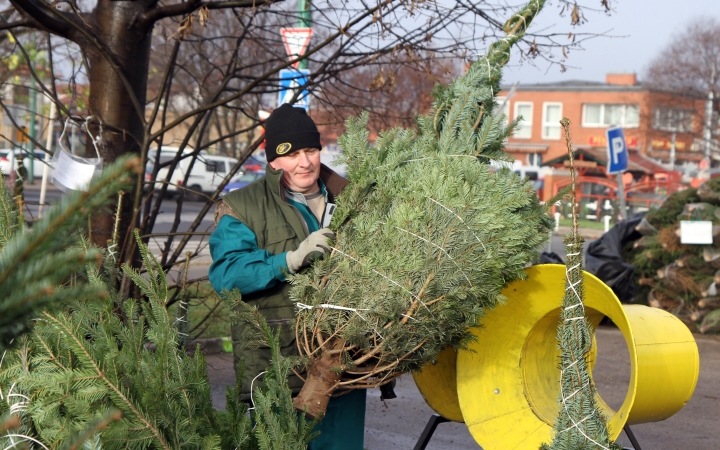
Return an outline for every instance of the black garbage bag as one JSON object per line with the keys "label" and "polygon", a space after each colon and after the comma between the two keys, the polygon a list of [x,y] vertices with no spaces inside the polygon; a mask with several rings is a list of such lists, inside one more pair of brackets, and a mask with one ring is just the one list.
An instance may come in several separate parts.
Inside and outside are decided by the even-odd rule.
{"label": "black garbage bag", "polygon": [[538,264],[566,264],[562,257],[555,252],[551,252],[543,251],[540,256]]}
{"label": "black garbage bag", "polygon": [[635,229],[644,217],[644,213],[635,216],[628,220],[617,224],[599,239],[590,243],[587,247],[585,255],[585,270],[595,275],[612,289],[621,302],[628,303],[633,302],[636,288],[634,278],[635,266],[623,260],[623,248],[628,243],[640,239],[643,235]]}

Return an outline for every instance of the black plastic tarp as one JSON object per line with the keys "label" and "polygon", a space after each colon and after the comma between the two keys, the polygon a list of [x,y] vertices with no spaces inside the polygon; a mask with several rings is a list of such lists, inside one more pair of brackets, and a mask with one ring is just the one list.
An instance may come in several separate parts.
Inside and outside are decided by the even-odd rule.
{"label": "black plastic tarp", "polygon": [[635,228],[642,221],[643,214],[617,224],[597,240],[588,244],[585,255],[585,270],[595,275],[612,289],[621,302],[628,303],[634,301],[635,287],[634,275],[635,266],[623,261],[623,249],[625,245],[638,239],[643,236]]}
{"label": "black plastic tarp", "polygon": [[538,264],[566,264],[562,257],[555,252],[551,252],[543,251],[540,256]]}

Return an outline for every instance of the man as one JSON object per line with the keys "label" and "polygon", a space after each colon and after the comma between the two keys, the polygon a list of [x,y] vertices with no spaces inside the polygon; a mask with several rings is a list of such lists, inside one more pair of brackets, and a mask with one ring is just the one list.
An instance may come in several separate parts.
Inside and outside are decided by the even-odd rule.
{"label": "man", "polygon": [[[210,239],[210,249],[213,261],[208,275],[216,291],[239,289],[245,302],[258,307],[270,326],[281,326],[281,354],[297,355],[294,328],[289,326],[295,314],[295,308],[289,297],[290,284],[286,282],[286,273],[296,273],[329,251],[328,240],[335,236],[328,228],[334,209],[334,198],[349,182],[320,163],[320,135],[315,124],[303,109],[284,104],[272,112],[265,124],[267,166],[266,176],[243,188],[231,192],[217,203],[215,217],[216,229]],[[319,425],[320,436],[310,444],[311,450],[362,450],[364,441],[365,390],[357,390],[331,400],[326,414]],[[270,348],[248,349],[242,343],[243,323],[232,326],[235,370],[244,360],[244,373],[242,383],[242,400],[250,400],[251,385],[256,388],[260,380],[259,374],[269,366]],[[298,376],[289,378],[290,387],[296,395],[304,384]]]}

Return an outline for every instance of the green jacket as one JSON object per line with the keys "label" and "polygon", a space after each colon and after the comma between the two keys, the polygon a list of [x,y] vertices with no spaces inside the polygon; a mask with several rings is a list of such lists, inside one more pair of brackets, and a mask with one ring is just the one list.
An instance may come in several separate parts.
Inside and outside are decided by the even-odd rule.
{"label": "green jacket", "polygon": [[[286,200],[281,182],[283,171],[276,171],[267,166],[265,177],[241,189],[231,192],[221,199],[216,207],[216,230],[210,238],[210,249],[213,260],[209,273],[210,280],[216,291],[239,289],[243,296],[243,301],[256,306],[271,326],[283,326],[280,337],[282,355],[298,355],[295,340],[295,330],[289,326],[295,314],[295,307],[289,297],[290,285],[284,281],[287,270],[285,259],[286,252],[295,250],[311,231],[316,230],[319,226],[307,208]],[[232,334],[235,370],[244,360],[244,371],[242,383],[242,400],[250,399],[251,381],[269,366],[270,348],[248,349],[243,344],[244,325],[235,323],[232,327]],[[326,189],[328,202],[334,203],[334,198],[349,182],[323,165],[321,169],[320,178]],[[302,381],[294,376],[288,381],[292,390],[297,393],[302,386]],[[252,387],[259,385],[257,380]]]}

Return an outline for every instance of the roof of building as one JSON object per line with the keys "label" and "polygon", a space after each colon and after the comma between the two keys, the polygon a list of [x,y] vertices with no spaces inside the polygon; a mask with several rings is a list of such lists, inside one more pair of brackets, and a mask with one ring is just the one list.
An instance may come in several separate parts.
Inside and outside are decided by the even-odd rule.
{"label": "roof of building", "polygon": [[[640,83],[632,85],[628,85],[610,84],[602,82],[579,80],[565,80],[567,81],[527,84],[518,84],[515,88],[516,91],[577,91],[600,92],[606,91],[611,93],[612,91],[637,92],[649,89]],[[504,85],[500,87],[504,91],[508,91],[512,89],[513,85]]]}
{"label": "roof of building", "polygon": [[[629,158],[627,170],[631,172],[639,172],[648,174],[665,173],[669,171],[667,169],[644,156],[635,150],[629,150]],[[583,154],[585,160],[597,162],[598,166],[606,167],[608,158],[606,149],[599,147],[579,147],[574,150],[574,154],[576,158]],[[545,162],[541,166],[550,166],[563,163],[568,157],[566,153],[564,155]]]}

